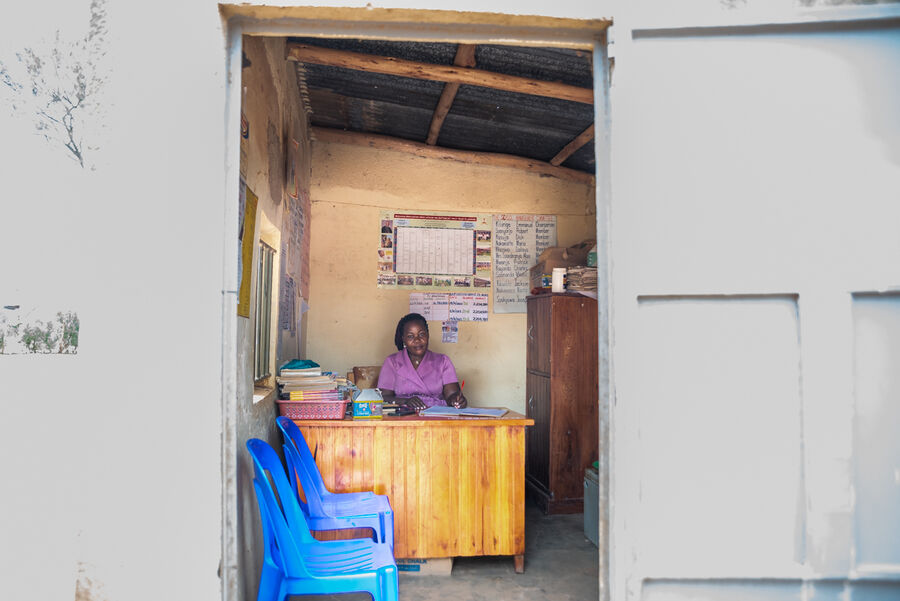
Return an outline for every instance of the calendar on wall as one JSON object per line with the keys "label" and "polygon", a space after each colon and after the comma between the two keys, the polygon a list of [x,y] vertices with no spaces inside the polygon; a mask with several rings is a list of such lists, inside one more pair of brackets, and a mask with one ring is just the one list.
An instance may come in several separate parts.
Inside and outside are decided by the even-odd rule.
{"label": "calendar on wall", "polygon": [[481,214],[458,214],[435,212],[416,212],[382,211],[380,219],[377,286],[381,288],[457,291],[476,288],[491,288],[491,243],[492,216]]}

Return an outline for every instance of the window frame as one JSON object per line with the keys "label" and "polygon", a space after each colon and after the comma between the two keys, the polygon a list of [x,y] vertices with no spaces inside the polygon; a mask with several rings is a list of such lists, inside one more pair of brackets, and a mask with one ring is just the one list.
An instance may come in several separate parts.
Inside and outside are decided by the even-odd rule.
{"label": "window frame", "polygon": [[276,250],[260,238],[258,242],[256,287],[255,294],[256,309],[254,321],[254,383],[266,385],[272,376],[272,368],[271,353],[274,280],[274,270]]}

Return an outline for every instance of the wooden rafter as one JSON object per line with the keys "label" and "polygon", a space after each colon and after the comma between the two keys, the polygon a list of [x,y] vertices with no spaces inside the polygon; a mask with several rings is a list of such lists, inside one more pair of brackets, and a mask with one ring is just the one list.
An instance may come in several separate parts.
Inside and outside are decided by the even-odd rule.
{"label": "wooden rafter", "polygon": [[287,45],[287,59],[295,61],[434,81],[450,82],[499,89],[507,91],[555,98],[593,105],[593,90],[556,82],[538,80],[464,67],[432,64],[354,52],[323,48],[302,44],[292,43]]}
{"label": "wooden rafter", "polygon": [[[456,82],[448,82],[445,85],[433,116],[426,141],[430,145],[435,145],[441,129],[461,84]],[[454,61],[454,65],[464,67],[474,67],[475,63],[475,46],[470,44],[459,44]]]}
{"label": "wooden rafter", "polygon": [[514,168],[537,174],[590,185],[594,185],[594,176],[577,170],[551,165],[545,162],[506,154],[456,150],[443,148],[381,135],[365,134],[314,126],[311,129],[314,141],[318,142],[346,144],[413,154],[419,157],[455,161],[472,164]]}
{"label": "wooden rafter", "polygon": [[561,164],[579,149],[593,139],[594,135],[594,124],[591,124],[588,128],[581,133],[561,150],[558,154],[549,161],[551,165],[557,166]]}

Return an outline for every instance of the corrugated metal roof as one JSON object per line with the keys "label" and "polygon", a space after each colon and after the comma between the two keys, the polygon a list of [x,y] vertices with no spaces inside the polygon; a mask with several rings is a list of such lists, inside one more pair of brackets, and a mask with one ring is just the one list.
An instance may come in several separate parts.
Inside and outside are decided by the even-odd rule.
{"label": "corrugated metal roof", "polygon": [[[471,85],[461,84],[435,144],[444,148],[507,154],[547,162],[594,122],[594,108],[590,104]],[[424,142],[445,83],[311,63],[295,62],[299,79],[308,91],[312,126],[388,136],[416,142]],[[591,53],[581,50],[485,45],[475,47],[475,69],[545,81],[557,82],[588,89],[592,88]],[[456,44],[343,39],[291,38],[287,42],[446,66],[453,64],[457,49]],[[595,162],[593,144],[589,142],[563,162],[561,166],[593,174]]]}

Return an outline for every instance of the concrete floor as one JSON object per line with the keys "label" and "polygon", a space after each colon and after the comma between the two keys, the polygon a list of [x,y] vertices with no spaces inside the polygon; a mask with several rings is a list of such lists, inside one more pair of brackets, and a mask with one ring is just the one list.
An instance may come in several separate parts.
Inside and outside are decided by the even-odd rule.
{"label": "concrete floor", "polygon": [[[504,557],[457,558],[450,576],[425,576],[400,573],[399,580],[400,601],[588,601],[598,599],[598,550],[584,536],[582,514],[545,516],[529,501],[526,506],[526,540],[525,573],[515,575],[512,558]],[[290,597],[291,601],[307,600],[362,601],[370,599],[369,594],[348,594],[336,596],[304,596]]]}

